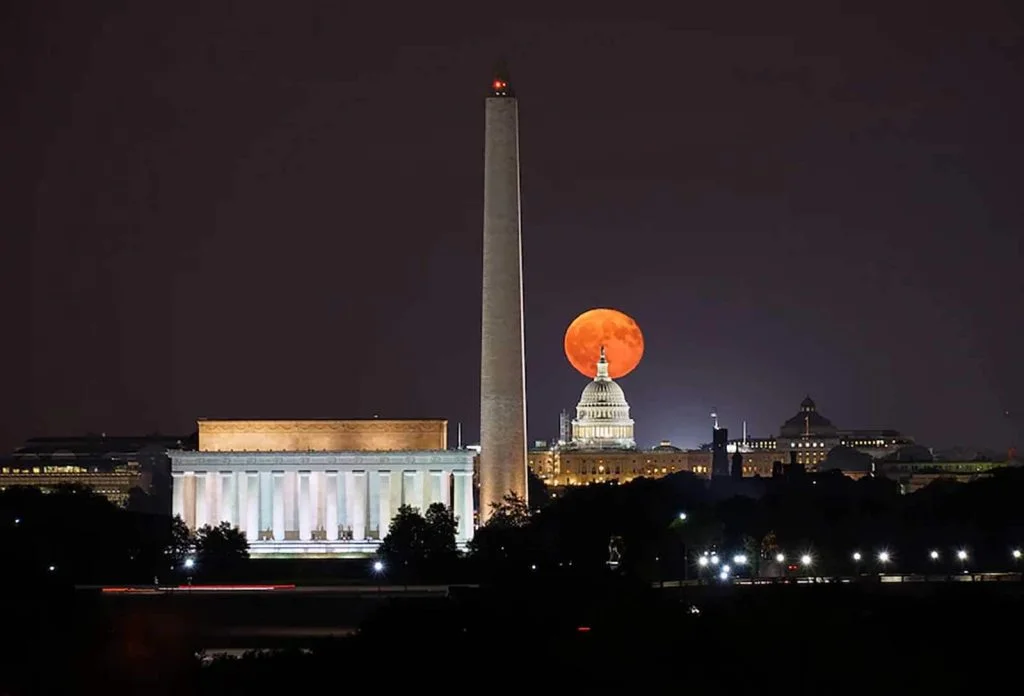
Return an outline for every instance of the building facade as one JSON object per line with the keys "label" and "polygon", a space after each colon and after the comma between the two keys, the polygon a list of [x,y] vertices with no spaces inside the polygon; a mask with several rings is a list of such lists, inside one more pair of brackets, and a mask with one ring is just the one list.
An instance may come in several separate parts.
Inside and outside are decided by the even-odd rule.
{"label": "building facade", "polygon": [[474,527],[473,480],[473,451],[447,449],[447,422],[443,420],[370,420],[198,421],[198,449],[170,452],[173,483],[172,511],[191,529],[227,522],[246,535],[253,557],[332,557],[363,556],[374,553],[400,505],[410,505],[422,511],[432,503],[442,503],[451,508],[458,520],[457,542],[464,544],[472,538]]}
{"label": "building facade", "polygon": [[187,446],[194,441],[192,437],[155,435],[139,436],[108,436],[104,434],[77,436],[32,438],[0,460],[0,489],[16,486],[34,487],[47,491],[60,486],[74,485],[87,487],[118,505],[126,505],[132,488],[137,488],[146,494],[160,496],[169,485],[170,462],[167,451]]}

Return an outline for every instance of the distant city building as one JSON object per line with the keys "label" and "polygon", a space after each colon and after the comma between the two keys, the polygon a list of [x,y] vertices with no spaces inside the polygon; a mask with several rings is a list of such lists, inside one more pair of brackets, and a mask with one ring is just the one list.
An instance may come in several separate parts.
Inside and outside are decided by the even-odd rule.
{"label": "distant city building", "polygon": [[738,451],[747,454],[753,452],[769,452],[781,461],[789,462],[791,452],[796,454],[796,463],[810,470],[816,469],[834,447],[842,445],[856,449],[878,460],[904,447],[914,444],[913,438],[891,429],[839,430],[830,420],[819,413],[814,401],[808,395],[801,404],[797,413],[782,424],[777,437],[759,438],[745,438],[729,441],[727,450],[731,453]]}
{"label": "distant city building", "polygon": [[562,433],[558,442],[551,445],[538,441],[528,454],[530,470],[548,485],[554,487],[583,485],[615,481],[623,483],[639,477],[655,478],[686,470],[706,477],[710,471],[710,455],[705,452],[686,452],[666,441],[649,450],[638,450],[634,435],[634,422],[630,416],[630,408],[622,388],[609,377],[606,355],[603,347],[598,358],[596,378],[584,388],[576,408],[576,416],[571,422],[571,435],[566,439]]}
{"label": "distant city building", "polygon": [[197,449],[170,451],[173,481],[172,511],[192,529],[227,521],[246,535],[253,557],[330,557],[363,556],[374,553],[400,505],[410,505],[422,511],[437,501],[451,507],[458,520],[457,542],[465,543],[472,537],[474,528],[473,449],[447,450],[447,420],[199,420]]}
{"label": "distant city building", "polygon": [[138,488],[148,495],[170,498],[170,465],[169,450],[188,446],[194,442],[194,437],[152,435],[144,436],[114,436],[88,434],[83,436],[31,438],[0,461],[0,489],[15,486],[26,486],[49,490],[61,485],[77,485],[90,488],[118,505],[126,504],[131,488]]}
{"label": "distant city building", "polygon": [[575,449],[600,450],[635,450],[634,422],[630,417],[629,406],[621,387],[609,377],[605,348],[601,346],[594,380],[584,388],[576,409],[576,417],[572,422],[572,433],[571,440],[567,447]]}

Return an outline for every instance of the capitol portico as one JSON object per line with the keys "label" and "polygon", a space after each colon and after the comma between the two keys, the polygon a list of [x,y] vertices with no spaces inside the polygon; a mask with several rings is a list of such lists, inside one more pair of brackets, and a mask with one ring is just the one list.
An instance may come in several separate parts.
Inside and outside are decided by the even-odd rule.
{"label": "capitol portico", "polygon": [[190,529],[227,522],[246,534],[252,556],[355,556],[373,553],[400,505],[410,505],[423,511],[437,501],[451,508],[458,521],[457,541],[462,545],[473,536],[473,451],[447,449],[447,422],[442,420],[374,420],[198,421],[199,442],[197,451],[172,451],[173,513],[180,516]]}

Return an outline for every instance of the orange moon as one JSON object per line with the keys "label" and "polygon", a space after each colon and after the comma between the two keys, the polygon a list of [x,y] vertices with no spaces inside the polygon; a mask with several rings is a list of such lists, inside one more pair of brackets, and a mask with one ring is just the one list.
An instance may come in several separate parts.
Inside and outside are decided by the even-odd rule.
{"label": "orange moon", "polygon": [[609,376],[615,380],[630,373],[637,367],[644,353],[644,338],[637,323],[629,316],[617,310],[605,308],[587,310],[574,319],[567,329],[564,340],[565,355],[573,367],[582,374],[593,379],[596,374],[596,364],[599,360],[600,346],[604,345],[609,366]]}

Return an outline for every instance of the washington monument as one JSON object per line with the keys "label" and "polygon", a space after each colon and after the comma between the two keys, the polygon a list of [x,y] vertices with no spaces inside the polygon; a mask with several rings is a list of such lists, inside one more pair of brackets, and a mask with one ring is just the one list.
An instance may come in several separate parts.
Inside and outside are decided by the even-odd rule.
{"label": "washington monument", "polygon": [[526,499],[527,483],[524,342],[517,101],[506,71],[502,66],[495,73],[485,103],[484,221],[483,226],[482,325],[480,495],[479,508],[480,523],[486,522],[491,512],[491,504],[499,502],[510,491]]}

